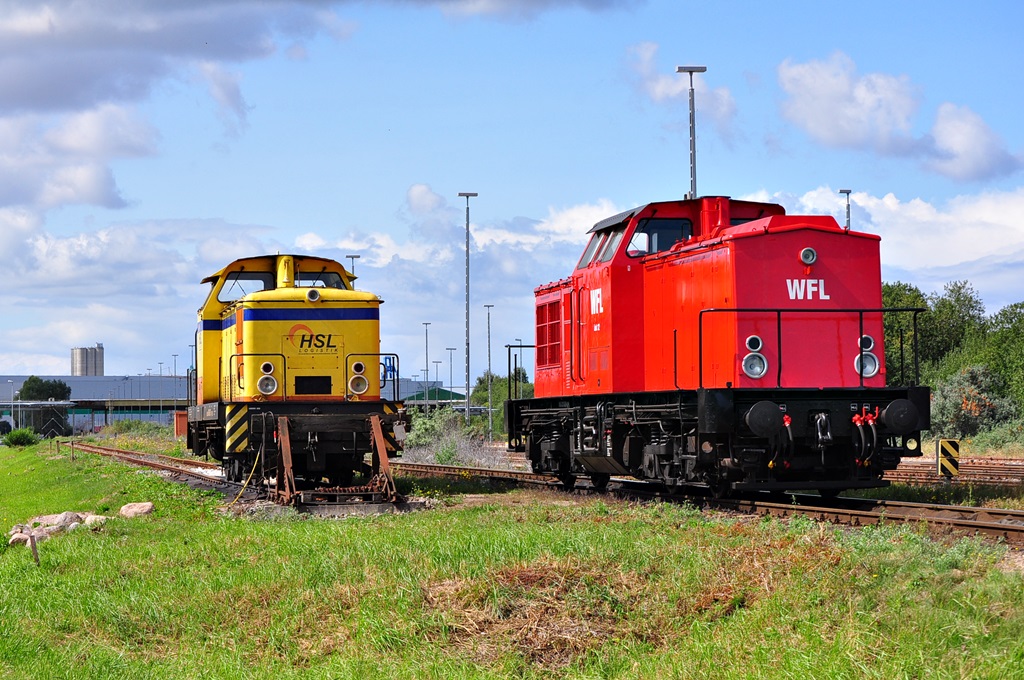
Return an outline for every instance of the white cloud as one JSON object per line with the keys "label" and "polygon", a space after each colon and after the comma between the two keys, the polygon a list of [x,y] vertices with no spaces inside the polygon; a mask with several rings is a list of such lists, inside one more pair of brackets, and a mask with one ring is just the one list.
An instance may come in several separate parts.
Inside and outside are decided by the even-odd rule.
{"label": "white cloud", "polygon": [[80,157],[93,157],[104,159],[137,157],[151,155],[155,150],[155,144],[158,134],[150,124],[137,116],[135,112],[122,106],[106,103],[95,108],[66,117],[51,128],[42,133],[43,139],[53,152],[61,152]]}
{"label": "white cloud", "polygon": [[[86,3],[69,0],[57,0],[41,5],[33,0],[9,0],[0,6],[0,206],[19,206],[42,212],[56,207],[80,204],[117,208],[126,205],[110,165],[114,160],[155,154],[158,133],[130,107],[145,100],[158,83],[198,72],[230,135],[244,130],[250,108],[243,95],[240,75],[225,65],[272,56],[283,42],[295,56],[302,53],[305,42],[323,33],[341,40],[354,29],[317,2],[296,3],[285,0],[159,2],[155,0],[101,0]],[[345,3],[328,1],[327,7]]]}
{"label": "white cloud", "polygon": [[[941,205],[935,205],[919,198],[902,200],[893,194],[875,196],[862,192],[851,193],[852,229],[880,235],[883,273],[889,281],[895,276],[919,286],[926,292],[940,289],[945,282],[967,279],[980,292],[991,313],[1012,302],[1024,301],[1020,282],[1024,280],[1024,226],[1018,218],[1024,211],[1024,187],[1011,191],[962,196]],[[779,196],[747,197],[753,200],[774,200],[785,205],[791,214],[832,214],[841,223],[845,223],[845,198],[829,187],[820,187],[797,197]]]}
{"label": "white cloud", "polygon": [[1007,175],[1021,168],[1022,160],[1006,151],[1003,140],[991,130],[979,116],[968,108],[946,103],[939,107],[936,122],[932,130],[935,158],[925,163],[928,167],[943,175],[960,180],[978,180]]}
{"label": "white cloud", "polygon": [[79,164],[56,168],[48,174],[36,197],[35,203],[44,208],[48,208],[71,204],[88,204],[112,208],[124,207],[125,203],[118,190],[111,169],[98,164]]}
{"label": "white cloud", "polygon": [[845,54],[835,53],[826,61],[815,61],[799,64],[787,59],[778,68],[779,84],[790,97],[782,105],[783,115],[804,130],[814,139],[828,146],[841,147],[872,147],[885,154],[900,152],[911,146],[911,120],[918,107],[918,97],[907,77],[878,74],[857,75],[855,63]]}
{"label": "white cloud", "polygon": [[[643,42],[629,48],[628,53],[631,70],[638,79],[637,85],[645,95],[656,103],[660,103],[680,99],[688,99],[690,75],[675,73],[675,67],[661,66],[656,63],[656,59],[659,45],[651,42]],[[722,139],[730,144],[735,135],[734,124],[737,110],[735,101],[730,90],[724,87],[712,89],[708,87],[702,75],[694,74],[693,81],[696,115],[709,119]]]}
{"label": "white cloud", "polygon": [[935,124],[929,134],[917,136],[913,132],[913,123],[919,107],[918,89],[907,77],[876,73],[858,75],[853,59],[838,51],[827,60],[802,63],[785,60],[778,68],[779,84],[789,97],[781,105],[783,116],[808,134],[813,140],[830,147],[870,150],[884,156],[904,156],[918,159],[925,168],[955,180],[980,180],[1009,175],[1023,167],[1022,159],[1008,152],[1002,141],[977,114],[966,107],[945,103],[939,107]]}
{"label": "white cloud", "polygon": [[440,208],[445,206],[444,198],[432,190],[428,185],[422,184],[415,184],[407,191],[407,204],[412,214],[416,216],[422,216],[429,215],[436,212]]}
{"label": "white cloud", "polygon": [[228,125],[229,131],[234,134],[246,126],[248,113],[251,107],[246,103],[241,90],[239,74],[229,72],[216,63],[207,61],[200,64],[199,69],[207,83],[211,96],[218,105],[222,117]]}
{"label": "white cloud", "polygon": [[106,104],[71,116],[57,118],[46,116],[29,115],[0,118],[0,206],[18,206],[39,211],[70,204],[88,204],[114,208],[123,206],[124,202],[109,164],[116,159],[137,157],[154,153],[157,136],[155,130],[137,117],[133,111],[118,106]]}

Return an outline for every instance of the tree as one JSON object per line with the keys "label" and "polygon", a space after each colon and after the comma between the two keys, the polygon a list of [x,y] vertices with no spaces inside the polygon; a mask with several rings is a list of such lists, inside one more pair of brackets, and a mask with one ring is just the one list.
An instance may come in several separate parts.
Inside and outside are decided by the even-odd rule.
{"label": "tree", "polygon": [[1004,308],[988,319],[988,330],[981,357],[983,363],[1002,378],[1006,386],[1006,392],[1020,406],[1024,406],[1024,302],[1018,302]]}
{"label": "tree", "polygon": [[[915,338],[919,340],[921,336],[922,325],[927,323],[929,319],[927,312],[918,315],[917,333],[915,336],[914,312],[892,312],[884,315],[883,322],[887,382],[891,385],[906,385],[914,380],[914,363],[915,357],[913,353]],[[928,308],[927,298],[921,290],[911,284],[898,282],[882,284],[883,308]]]}
{"label": "tree", "polygon": [[922,359],[937,363],[967,340],[984,332],[986,324],[984,312],[984,305],[978,294],[967,281],[958,281],[945,284],[943,295],[933,294],[928,296],[929,315],[922,334],[921,343]]}
{"label": "tree", "polygon": [[19,392],[19,399],[26,401],[67,401],[71,394],[71,388],[61,380],[45,380],[33,375],[25,380]]}
{"label": "tree", "polygon": [[[492,420],[495,435],[499,435],[505,431],[504,418],[504,404],[508,400],[510,387],[508,377],[491,375],[492,381],[491,386]],[[477,381],[470,396],[471,405],[486,406],[488,402],[487,373],[485,372]],[[518,380],[518,398],[523,399],[532,398],[534,394],[534,386],[527,381],[527,374],[524,368],[520,367],[514,372]],[[511,395],[515,398],[515,384]],[[486,427],[486,419],[485,415],[483,422]]]}

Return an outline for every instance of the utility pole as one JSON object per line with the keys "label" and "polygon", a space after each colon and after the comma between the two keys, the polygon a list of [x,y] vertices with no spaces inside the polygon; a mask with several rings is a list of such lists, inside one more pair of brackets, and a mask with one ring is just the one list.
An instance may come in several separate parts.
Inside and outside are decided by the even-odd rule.
{"label": "utility pole", "polygon": [[466,274],[465,289],[465,328],[466,332],[465,381],[466,386],[465,405],[466,410],[465,419],[467,426],[470,422],[470,404],[469,400],[470,382],[470,255],[470,198],[479,196],[477,192],[460,192],[458,197],[466,197],[465,246],[465,270]]}
{"label": "utility pole", "polygon": [[695,135],[695,103],[693,83],[693,74],[706,72],[707,66],[677,66],[677,73],[689,73],[689,114],[690,136],[690,173],[691,177],[690,194],[689,198],[694,199],[697,197],[696,188],[696,158]]}
{"label": "utility pole", "polygon": [[490,317],[491,309],[495,306],[492,304],[484,304],[487,311],[487,329],[488,361],[487,388],[488,386],[488,441],[493,443],[493,424],[492,401],[492,385],[493,377],[491,367],[491,332]]}

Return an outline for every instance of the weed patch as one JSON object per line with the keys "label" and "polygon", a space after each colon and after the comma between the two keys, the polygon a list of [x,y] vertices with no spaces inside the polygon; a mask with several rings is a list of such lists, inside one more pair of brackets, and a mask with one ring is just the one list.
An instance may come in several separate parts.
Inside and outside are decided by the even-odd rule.
{"label": "weed patch", "polygon": [[630,617],[647,588],[643,581],[613,569],[607,564],[585,564],[574,558],[558,560],[545,557],[531,563],[503,566],[477,580],[447,580],[428,585],[424,597],[427,606],[439,614],[443,623],[432,634],[436,641],[453,645],[469,655],[478,663],[494,664],[511,652],[533,664],[546,668],[564,667],[582,655],[599,648],[609,639],[631,639],[649,641],[655,633]]}

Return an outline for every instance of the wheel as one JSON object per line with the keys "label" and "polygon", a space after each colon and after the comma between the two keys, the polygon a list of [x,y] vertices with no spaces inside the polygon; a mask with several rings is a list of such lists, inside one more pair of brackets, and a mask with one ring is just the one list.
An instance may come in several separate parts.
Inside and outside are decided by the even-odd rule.
{"label": "wheel", "polygon": [[819,489],[818,492],[823,499],[828,500],[836,499],[843,490],[841,489]]}
{"label": "wheel", "polygon": [[241,460],[236,456],[231,456],[224,461],[224,469],[227,480],[236,483],[242,481],[242,469]]}
{"label": "wheel", "polygon": [[589,478],[594,489],[601,491],[607,488],[610,479],[610,475],[606,473],[591,473]]}
{"label": "wheel", "polygon": [[728,481],[720,480],[713,483],[708,483],[709,492],[712,498],[717,499],[724,499],[730,497],[732,494],[732,489]]}

